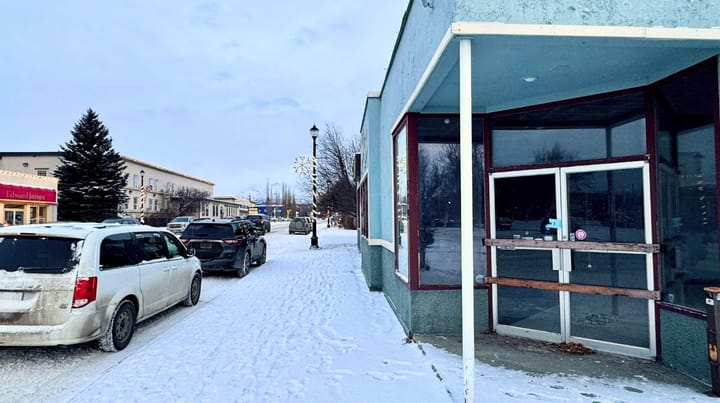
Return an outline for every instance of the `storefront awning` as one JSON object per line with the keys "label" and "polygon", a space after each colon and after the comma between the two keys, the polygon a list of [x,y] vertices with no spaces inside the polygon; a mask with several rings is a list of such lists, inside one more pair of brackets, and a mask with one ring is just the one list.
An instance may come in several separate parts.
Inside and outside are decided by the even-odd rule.
{"label": "storefront awning", "polygon": [[580,26],[455,22],[451,25],[416,87],[403,112],[431,113],[457,113],[459,109],[459,39],[470,39],[472,44],[472,97],[473,113],[493,112],[646,85],[714,56],[720,54],[720,28],[699,29],[654,27]]}

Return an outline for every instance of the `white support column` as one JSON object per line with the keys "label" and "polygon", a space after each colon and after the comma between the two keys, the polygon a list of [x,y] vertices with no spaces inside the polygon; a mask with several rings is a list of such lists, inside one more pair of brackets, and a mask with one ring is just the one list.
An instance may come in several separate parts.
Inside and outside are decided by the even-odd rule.
{"label": "white support column", "polygon": [[460,94],[460,166],[461,198],[461,256],[462,318],[462,339],[465,394],[465,402],[474,402],[475,343],[474,312],[473,227],[473,191],[472,168],[473,161],[472,148],[472,103],[471,40],[466,38],[460,40],[459,46]]}

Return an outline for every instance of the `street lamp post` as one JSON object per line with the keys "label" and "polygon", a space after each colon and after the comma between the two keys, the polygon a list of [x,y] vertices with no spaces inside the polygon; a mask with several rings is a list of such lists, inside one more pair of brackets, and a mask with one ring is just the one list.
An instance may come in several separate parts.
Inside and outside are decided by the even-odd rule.
{"label": "street lamp post", "polygon": [[145,222],[144,218],[146,193],[144,185],[144,176],[145,172],[142,168],[140,171],[140,190],[141,194],[140,201],[140,215],[139,219],[140,223],[144,224]]}
{"label": "street lamp post", "polygon": [[312,171],[312,221],[313,225],[310,249],[319,248],[318,242],[317,231],[317,190],[316,186],[317,178],[317,168],[316,145],[316,141],[319,131],[320,130],[314,124],[310,130],[313,142]]}

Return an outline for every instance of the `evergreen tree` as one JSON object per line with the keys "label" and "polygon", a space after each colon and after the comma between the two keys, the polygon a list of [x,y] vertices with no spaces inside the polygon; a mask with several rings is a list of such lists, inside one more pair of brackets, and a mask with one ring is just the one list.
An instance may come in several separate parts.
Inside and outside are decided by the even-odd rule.
{"label": "evergreen tree", "polygon": [[112,140],[107,129],[92,109],[88,110],[75,125],[71,133],[73,138],[61,148],[60,165],[54,174],[58,179],[58,218],[62,221],[75,221],[98,222],[104,219],[118,216],[118,206],[127,200],[124,190],[128,175],[125,171],[126,167],[121,157],[112,147]]}

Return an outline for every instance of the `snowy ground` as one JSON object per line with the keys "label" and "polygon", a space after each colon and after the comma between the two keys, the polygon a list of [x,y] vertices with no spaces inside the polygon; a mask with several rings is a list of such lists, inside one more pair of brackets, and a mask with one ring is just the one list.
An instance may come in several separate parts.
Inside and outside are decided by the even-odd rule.
{"label": "snowy ground", "polygon": [[[56,348],[0,348],[0,401],[101,402],[105,401],[138,402],[463,402],[462,358],[426,344],[409,343],[382,293],[369,292],[359,268],[360,259],[355,243],[355,232],[319,226],[319,250],[309,250],[310,236],[288,235],[286,229],[277,226],[267,235],[269,260],[242,279],[212,276],[205,279],[200,305],[190,308],[178,307],[140,326],[130,346],[120,353],[101,353],[91,345]],[[596,402],[717,401],[709,397],[678,386],[653,383],[634,373],[626,381],[615,384],[602,379],[564,375],[540,376],[493,367],[477,362],[475,381],[476,401],[579,401]]]}

